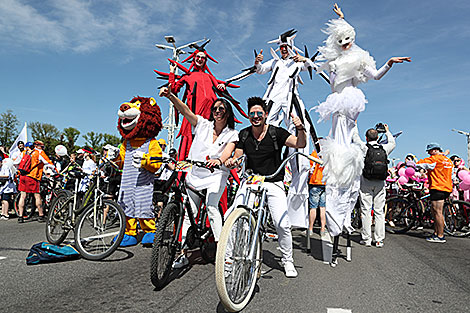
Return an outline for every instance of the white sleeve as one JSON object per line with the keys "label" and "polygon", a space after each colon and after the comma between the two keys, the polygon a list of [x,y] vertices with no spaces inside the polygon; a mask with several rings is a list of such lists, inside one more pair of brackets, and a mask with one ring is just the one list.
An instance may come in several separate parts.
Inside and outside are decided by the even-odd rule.
{"label": "white sleeve", "polygon": [[386,63],[378,70],[370,66],[367,66],[364,70],[364,75],[370,79],[380,80],[390,69],[391,67]]}
{"label": "white sleeve", "polygon": [[382,145],[388,156],[392,151],[393,151],[396,146],[396,142],[394,137],[389,130],[387,133],[386,131],[387,143],[387,144]]}
{"label": "white sleeve", "polygon": [[352,133],[352,142],[358,144],[365,155],[366,152],[367,154],[367,147],[366,143],[361,140],[359,135],[357,125],[353,128]]}
{"label": "white sleeve", "polygon": [[273,65],[274,59],[272,59],[264,63],[259,63],[255,65],[256,69],[256,73],[260,74],[264,74],[270,71],[272,71],[272,67]]}
{"label": "white sleeve", "polygon": [[196,115],[197,119],[197,122],[195,126],[191,126],[192,132],[192,134],[195,134],[199,129],[203,128],[203,124],[207,122],[207,123],[211,123],[200,115]]}

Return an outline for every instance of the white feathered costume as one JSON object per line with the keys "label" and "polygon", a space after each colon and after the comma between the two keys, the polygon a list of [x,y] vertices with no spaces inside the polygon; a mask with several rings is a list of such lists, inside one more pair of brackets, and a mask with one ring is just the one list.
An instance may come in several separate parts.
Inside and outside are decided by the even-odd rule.
{"label": "white feathered costume", "polygon": [[[320,116],[319,122],[332,118],[332,127],[328,137],[320,142],[322,149],[320,155],[324,161],[323,181],[326,182],[326,210],[328,230],[332,236],[340,235],[344,227],[349,233],[354,230],[351,226],[351,211],[356,202],[360,185],[360,178],[364,164],[364,157],[358,144],[352,142],[352,134],[359,113],[365,110],[366,99],[362,91],[356,87],[361,83],[365,83],[370,79],[380,80],[391,67],[386,64],[377,71],[374,59],[369,54],[354,43],[355,35],[354,28],[341,18],[327,22],[327,29],[322,31],[328,35],[324,46],[318,48],[321,54],[320,58],[326,61],[319,67],[318,71],[325,70],[329,72],[332,92],[323,103],[316,107],[316,111]],[[342,46],[349,43],[353,44],[346,50],[342,50]]]}

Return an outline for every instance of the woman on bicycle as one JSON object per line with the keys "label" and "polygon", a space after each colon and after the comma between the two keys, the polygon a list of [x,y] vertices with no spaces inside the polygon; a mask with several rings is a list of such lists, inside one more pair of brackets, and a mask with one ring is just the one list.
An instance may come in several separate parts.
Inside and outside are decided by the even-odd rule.
{"label": "woman on bicycle", "polygon": [[[175,107],[188,121],[191,124],[194,137],[188,156],[189,159],[195,161],[207,161],[208,167],[222,166],[226,160],[230,157],[238,140],[238,133],[234,128],[234,115],[230,103],[224,99],[217,99],[212,103],[210,116],[208,120],[200,116],[193,113],[188,106],[175,96],[168,88],[165,87],[160,90],[160,96],[165,96],[173,103]],[[186,178],[187,185],[196,190],[207,190],[206,199],[206,207],[212,231],[216,242],[218,242],[222,226],[222,216],[218,208],[218,204],[225,187],[229,173],[228,169],[214,168],[212,172],[205,168],[193,167]],[[191,209],[196,214],[200,198],[188,188],[187,192],[190,198]],[[174,262],[174,268],[180,268],[190,264],[183,249],[183,254]],[[185,242],[187,230],[191,226],[187,213],[184,218],[184,222],[182,230],[182,241]]]}

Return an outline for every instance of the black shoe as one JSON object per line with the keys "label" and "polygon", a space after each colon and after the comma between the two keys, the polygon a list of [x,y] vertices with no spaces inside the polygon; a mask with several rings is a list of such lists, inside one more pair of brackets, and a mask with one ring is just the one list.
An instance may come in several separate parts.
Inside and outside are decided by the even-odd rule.
{"label": "black shoe", "polygon": [[24,223],[24,221],[23,217],[18,217],[18,223]]}
{"label": "black shoe", "polygon": [[38,216],[37,221],[40,223],[44,223],[46,220],[45,216]]}

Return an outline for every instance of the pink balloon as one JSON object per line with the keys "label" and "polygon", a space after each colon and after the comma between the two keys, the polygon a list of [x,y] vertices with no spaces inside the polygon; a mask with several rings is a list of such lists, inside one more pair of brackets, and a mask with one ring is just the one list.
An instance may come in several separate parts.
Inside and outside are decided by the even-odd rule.
{"label": "pink balloon", "polygon": [[465,176],[464,177],[462,181],[467,185],[470,185],[470,176],[469,174]]}
{"label": "pink balloon", "polygon": [[401,168],[398,172],[399,176],[403,177],[406,176],[405,171],[407,170],[405,168]]}
{"label": "pink balloon", "polygon": [[406,176],[411,177],[415,174],[415,172],[414,168],[410,167],[408,167],[407,169],[406,167],[405,174]]}
{"label": "pink balloon", "polygon": [[405,176],[401,176],[398,180],[399,183],[403,185],[404,184],[408,182],[409,178]]}
{"label": "pink balloon", "polygon": [[464,180],[464,176],[465,177],[469,175],[469,172],[464,170],[460,170],[458,173],[458,177],[462,180]]}
{"label": "pink balloon", "polygon": [[460,189],[463,190],[470,190],[470,184],[467,184],[463,182],[462,181],[459,185]]}

